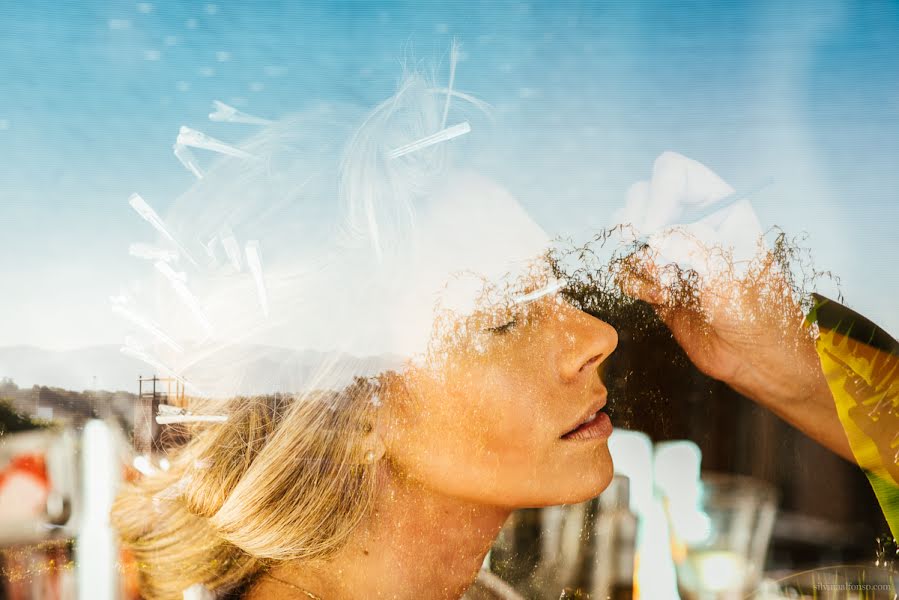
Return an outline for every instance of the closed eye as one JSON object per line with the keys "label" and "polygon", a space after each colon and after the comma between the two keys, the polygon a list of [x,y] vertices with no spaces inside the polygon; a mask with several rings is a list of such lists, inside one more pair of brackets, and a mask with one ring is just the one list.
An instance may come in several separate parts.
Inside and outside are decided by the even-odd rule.
{"label": "closed eye", "polygon": [[502,325],[488,328],[487,327],[484,331],[496,334],[504,334],[511,330],[518,322],[518,318],[513,318],[508,322]]}

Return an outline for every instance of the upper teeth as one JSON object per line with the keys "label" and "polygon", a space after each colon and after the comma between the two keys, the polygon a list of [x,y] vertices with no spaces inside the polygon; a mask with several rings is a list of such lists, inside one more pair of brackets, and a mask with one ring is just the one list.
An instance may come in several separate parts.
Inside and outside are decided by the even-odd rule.
{"label": "upper teeth", "polygon": [[584,420],[581,424],[582,425],[591,421],[597,416],[599,411],[594,412],[596,413],[591,414],[588,418]]}

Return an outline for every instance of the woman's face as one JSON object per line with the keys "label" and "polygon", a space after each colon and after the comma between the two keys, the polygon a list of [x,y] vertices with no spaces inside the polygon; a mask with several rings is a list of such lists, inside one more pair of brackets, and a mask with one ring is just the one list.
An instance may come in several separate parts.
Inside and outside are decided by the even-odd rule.
{"label": "woman's face", "polygon": [[400,473],[437,492],[480,503],[515,508],[578,502],[593,497],[605,488],[614,473],[606,441],[612,429],[605,414],[594,415],[606,403],[606,390],[600,379],[599,367],[617,346],[617,333],[611,326],[571,306],[558,293],[547,288],[543,294],[525,289],[530,297],[518,297],[467,316],[445,318],[424,362],[404,375],[405,389],[391,400],[391,429],[388,435],[388,457]]}

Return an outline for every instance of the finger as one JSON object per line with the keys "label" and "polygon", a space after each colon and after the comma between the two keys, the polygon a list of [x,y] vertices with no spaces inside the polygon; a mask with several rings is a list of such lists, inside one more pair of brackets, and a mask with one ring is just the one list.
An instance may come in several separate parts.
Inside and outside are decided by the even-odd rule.
{"label": "finger", "polygon": [[636,299],[641,300],[656,306],[665,304],[667,296],[666,291],[661,287],[657,281],[645,279],[635,276],[629,276],[619,281],[620,288],[628,295]]}
{"label": "finger", "polygon": [[637,299],[656,305],[664,304],[667,299],[666,289],[661,283],[658,276],[658,269],[652,260],[635,254],[629,257],[623,262],[623,266],[616,274],[616,281],[620,288],[628,295]]}
{"label": "finger", "polygon": [[695,309],[679,307],[671,307],[657,306],[656,311],[660,318],[672,332],[679,341],[686,340],[693,340],[700,336],[704,336],[708,331],[709,323],[703,312]]}

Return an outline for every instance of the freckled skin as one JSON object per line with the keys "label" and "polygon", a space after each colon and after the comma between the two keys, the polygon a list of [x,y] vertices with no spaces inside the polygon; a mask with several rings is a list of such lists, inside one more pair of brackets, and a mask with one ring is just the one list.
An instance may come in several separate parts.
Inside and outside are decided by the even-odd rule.
{"label": "freckled skin", "polygon": [[[272,574],[330,600],[367,598],[456,600],[472,584],[489,549],[509,515],[516,509],[578,502],[597,496],[609,483],[614,472],[606,438],[562,439],[604,403],[606,391],[599,377],[599,366],[617,347],[617,332],[609,325],[569,305],[558,293],[548,293],[532,301],[520,302],[521,294],[512,294],[499,301],[475,303],[476,310],[438,317],[428,351],[399,375],[385,377],[383,400],[374,426],[386,449],[377,465],[378,485],[371,513],[353,537],[329,560],[319,565],[286,562],[275,569]],[[263,579],[250,598],[274,598],[283,591],[275,581]]]}
{"label": "freckled skin", "polygon": [[517,508],[578,502],[593,497],[607,486],[614,472],[606,439],[568,441],[560,438],[603,400],[606,392],[596,368],[617,346],[617,334],[611,326],[570,306],[559,295],[548,295],[524,306],[484,311],[452,326],[452,331],[431,349],[424,365],[407,373],[406,392],[393,408],[388,454],[400,472],[435,492],[481,504]]}

